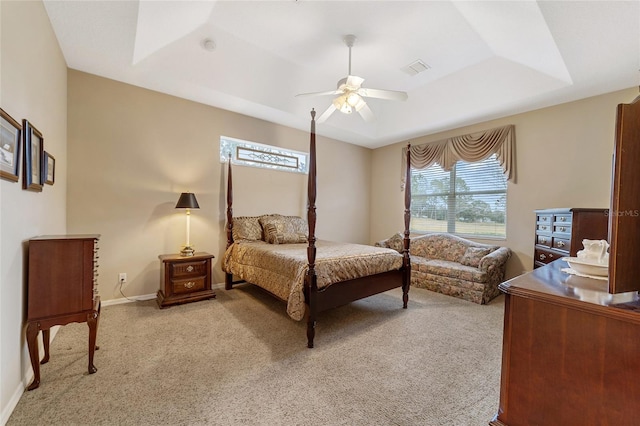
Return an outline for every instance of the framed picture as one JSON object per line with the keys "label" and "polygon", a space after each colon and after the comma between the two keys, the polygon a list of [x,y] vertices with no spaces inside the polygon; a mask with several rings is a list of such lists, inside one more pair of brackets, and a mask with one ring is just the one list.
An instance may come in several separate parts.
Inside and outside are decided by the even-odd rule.
{"label": "framed picture", "polygon": [[44,153],[43,170],[44,183],[49,185],[53,185],[55,180],[55,159],[52,155],[45,151]]}
{"label": "framed picture", "polygon": [[40,192],[42,191],[43,175],[42,177],[43,164],[44,142],[42,134],[27,120],[23,120],[24,143],[25,149],[24,148],[23,189]]}
{"label": "framed picture", "polygon": [[0,177],[17,183],[19,176],[20,153],[21,143],[22,126],[8,114],[0,108]]}

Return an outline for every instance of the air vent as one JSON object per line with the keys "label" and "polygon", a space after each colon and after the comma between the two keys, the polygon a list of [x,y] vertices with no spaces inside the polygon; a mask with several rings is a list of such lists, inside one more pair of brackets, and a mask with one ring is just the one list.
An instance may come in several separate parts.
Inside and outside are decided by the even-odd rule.
{"label": "air vent", "polygon": [[412,76],[414,76],[427,70],[431,67],[425,63],[421,60],[418,59],[410,64],[402,68],[402,71]]}

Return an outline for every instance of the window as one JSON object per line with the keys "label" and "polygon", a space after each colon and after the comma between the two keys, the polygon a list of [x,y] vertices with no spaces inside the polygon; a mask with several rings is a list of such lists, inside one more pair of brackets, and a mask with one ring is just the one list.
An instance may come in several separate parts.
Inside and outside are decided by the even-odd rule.
{"label": "window", "polygon": [[269,145],[262,144],[255,142],[241,140],[224,136],[220,136],[220,162],[224,163],[231,159],[233,163],[246,166],[264,168],[305,174],[308,173],[308,154],[306,153]]}
{"label": "window", "polygon": [[494,155],[485,160],[471,163],[458,161],[451,171],[445,171],[437,164],[425,169],[411,171],[411,230],[418,232],[446,232],[469,236],[506,238],[506,208],[507,184],[502,168]]}

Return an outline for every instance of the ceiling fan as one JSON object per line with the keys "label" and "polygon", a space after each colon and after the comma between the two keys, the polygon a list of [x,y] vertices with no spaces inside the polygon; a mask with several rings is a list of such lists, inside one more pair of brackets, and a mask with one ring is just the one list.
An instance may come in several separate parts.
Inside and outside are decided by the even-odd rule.
{"label": "ceiling fan", "polygon": [[363,98],[375,98],[389,100],[406,100],[408,97],[406,92],[388,90],[364,88],[361,86],[365,79],[351,74],[351,50],[356,39],[355,35],[345,35],[344,40],[349,50],[349,61],[348,76],[338,81],[336,90],[299,94],[296,97],[312,96],[339,95],[333,99],[332,104],[321,114],[317,120],[318,124],[324,121],[336,110],[346,114],[351,114],[354,110],[358,112],[364,120],[368,122],[374,119],[373,113]]}

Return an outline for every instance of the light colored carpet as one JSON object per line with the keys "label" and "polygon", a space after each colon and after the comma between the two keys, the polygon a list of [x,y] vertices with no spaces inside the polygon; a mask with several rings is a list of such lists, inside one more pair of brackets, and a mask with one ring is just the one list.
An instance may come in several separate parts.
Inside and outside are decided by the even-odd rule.
{"label": "light colored carpet", "polygon": [[18,425],[315,425],[487,425],[498,409],[504,301],[504,295],[484,306],[412,287],[408,310],[401,309],[401,290],[393,290],[319,315],[314,349],[306,349],[305,323],[292,321],[285,313],[285,305],[255,287],[244,284],[230,291],[217,289],[217,299],[158,310],[155,300],[103,307],[98,332],[99,349],[95,355],[96,374],[87,375],[87,324],[64,325],[51,345],[51,361],[41,367],[41,387],[23,395],[7,424]]}

